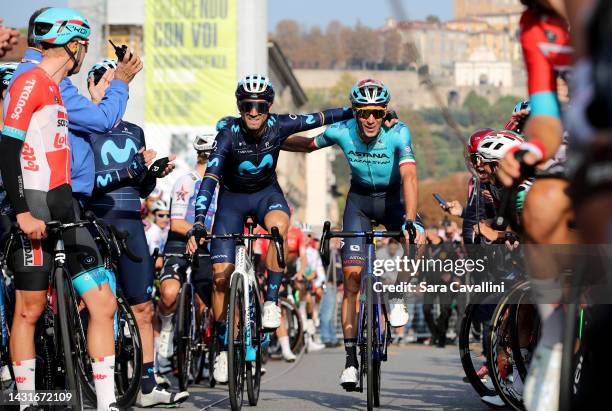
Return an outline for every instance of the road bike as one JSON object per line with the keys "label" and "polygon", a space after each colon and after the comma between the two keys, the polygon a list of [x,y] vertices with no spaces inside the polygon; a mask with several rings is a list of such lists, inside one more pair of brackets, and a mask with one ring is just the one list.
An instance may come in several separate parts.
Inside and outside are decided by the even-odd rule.
{"label": "road bike", "polygon": [[[325,221],[321,240],[320,253],[324,265],[328,266],[330,261],[329,240],[334,237],[345,238],[366,238],[367,264],[365,274],[361,278],[358,329],[357,336],[357,344],[360,350],[360,359],[359,382],[354,391],[363,392],[364,388],[364,375],[366,380],[367,396],[367,410],[380,406],[381,376],[381,362],[387,360],[387,350],[391,340],[391,332],[386,307],[382,300],[382,293],[374,293],[373,286],[380,281],[373,273],[373,266],[375,257],[374,250],[374,239],[379,238],[403,238],[403,233],[399,231],[355,231],[347,232],[330,230],[331,225],[329,221]],[[415,238],[414,226],[409,229],[411,241]]]}
{"label": "road bike", "polygon": [[272,240],[276,249],[278,266],[285,268],[283,241],[277,227],[272,227],[269,234],[252,234],[255,227],[254,219],[250,218],[251,222],[246,224],[249,233],[233,233],[222,235],[204,235],[205,240],[231,240],[236,242],[235,259],[235,267],[230,279],[230,288],[229,305],[227,311],[228,322],[225,340],[228,347],[228,381],[230,402],[232,410],[240,410],[242,406],[245,381],[246,382],[249,405],[254,406],[258,403],[261,381],[261,373],[262,353],[269,343],[269,335],[262,327],[262,307],[259,286],[253,263],[253,240],[264,239]]}

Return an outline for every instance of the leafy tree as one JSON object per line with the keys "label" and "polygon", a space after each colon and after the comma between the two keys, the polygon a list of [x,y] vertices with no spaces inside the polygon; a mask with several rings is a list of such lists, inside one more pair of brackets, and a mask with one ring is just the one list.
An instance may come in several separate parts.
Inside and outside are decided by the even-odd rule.
{"label": "leafy tree", "polygon": [[427,23],[438,24],[441,22],[439,17],[434,15],[430,15],[426,16],[426,21]]}
{"label": "leafy tree", "polygon": [[299,24],[294,20],[286,19],[278,22],[276,29],[274,38],[283,51],[283,52],[296,68],[303,61],[301,48],[302,50],[303,40],[302,35],[300,32]]}
{"label": "leafy tree", "polygon": [[397,30],[388,30],[383,35],[383,55],[382,60],[383,64],[389,65],[394,68],[401,63],[402,41],[401,36]]}

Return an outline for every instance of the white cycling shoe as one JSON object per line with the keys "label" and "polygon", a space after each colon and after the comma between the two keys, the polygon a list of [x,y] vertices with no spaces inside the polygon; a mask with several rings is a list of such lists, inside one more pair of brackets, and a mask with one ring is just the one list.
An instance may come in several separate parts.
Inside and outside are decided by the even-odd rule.
{"label": "white cycling shoe", "polygon": [[224,384],[228,382],[228,364],[227,351],[220,351],[215,358],[213,376],[215,380],[219,383]]}
{"label": "white cycling shoe", "polygon": [[389,301],[389,306],[390,310],[389,315],[389,322],[392,327],[401,327],[407,324],[409,319],[409,315],[407,306],[402,299],[393,299]]}
{"label": "white cycling shoe", "polygon": [[344,369],[340,378],[340,385],[346,390],[353,389],[356,387],[358,380],[358,369],[353,366]]}
{"label": "white cycling shoe", "polygon": [[271,301],[266,301],[263,306],[262,319],[262,327],[265,329],[269,329],[274,330],[280,326],[281,316],[281,310],[279,306],[275,302]]}
{"label": "white cycling shoe", "polygon": [[155,387],[150,393],[146,394],[139,392],[136,402],[139,407],[152,407],[160,405],[170,406],[182,403],[189,398],[189,393],[186,391],[175,393],[170,392],[165,389]]}
{"label": "white cycling shoe", "polygon": [[555,343],[552,347],[542,344],[537,346],[531,362],[529,372],[525,382],[523,394],[523,399],[525,407],[528,411],[556,411],[559,406],[559,397],[561,366],[562,352],[562,343]]}

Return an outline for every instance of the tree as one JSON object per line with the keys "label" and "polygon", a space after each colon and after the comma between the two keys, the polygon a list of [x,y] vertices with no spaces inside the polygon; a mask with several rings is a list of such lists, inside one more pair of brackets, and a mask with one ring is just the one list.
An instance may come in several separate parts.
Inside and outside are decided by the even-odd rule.
{"label": "tree", "polygon": [[388,30],[383,35],[383,55],[382,60],[383,64],[389,65],[394,68],[401,63],[402,41],[401,36],[397,30]]}
{"label": "tree", "polygon": [[438,24],[441,22],[439,17],[434,15],[429,15],[427,16],[426,17],[426,22],[429,23],[434,24]]}
{"label": "tree", "polygon": [[274,38],[294,67],[299,67],[304,60],[302,48],[303,42],[302,35],[298,23],[294,20],[285,19],[278,22]]}
{"label": "tree", "polygon": [[326,29],[325,36],[325,46],[320,51],[321,55],[327,56],[330,66],[329,68],[336,69],[345,68],[350,54],[348,46],[344,40],[346,36],[343,36],[343,33],[346,29],[339,21],[335,20],[329,23]]}
{"label": "tree", "polygon": [[375,35],[373,30],[359,22],[358,22],[356,26],[349,37],[349,41],[351,53],[351,64],[362,69],[366,69],[366,64],[380,61],[380,42],[378,36]]}
{"label": "tree", "polygon": [[416,64],[419,60],[418,56],[419,56],[418,50],[413,42],[407,42],[402,45],[401,59],[401,63],[407,65]]}

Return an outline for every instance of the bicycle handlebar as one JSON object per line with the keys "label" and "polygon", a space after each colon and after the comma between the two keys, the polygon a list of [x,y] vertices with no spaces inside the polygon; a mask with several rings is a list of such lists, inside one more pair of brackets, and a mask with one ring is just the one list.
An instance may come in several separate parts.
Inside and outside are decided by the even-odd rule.
{"label": "bicycle handlebar", "polygon": [[[402,231],[380,231],[376,230],[364,231],[331,231],[331,223],[325,220],[324,224],[319,251],[322,261],[325,266],[329,265],[330,261],[329,240],[333,238],[402,238],[404,234]],[[414,243],[414,237],[412,233],[410,233],[410,242]]]}
{"label": "bicycle handlebar", "polygon": [[203,238],[207,240],[217,239],[222,240],[232,240],[241,241],[246,240],[267,239],[273,241],[277,252],[277,262],[280,268],[284,269],[286,266],[284,255],[284,244],[283,239],[279,232],[278,228],[273,226],[270,234],[254,234],[234,233],[230,233],[221,235],[211,234],[206,234]]}

